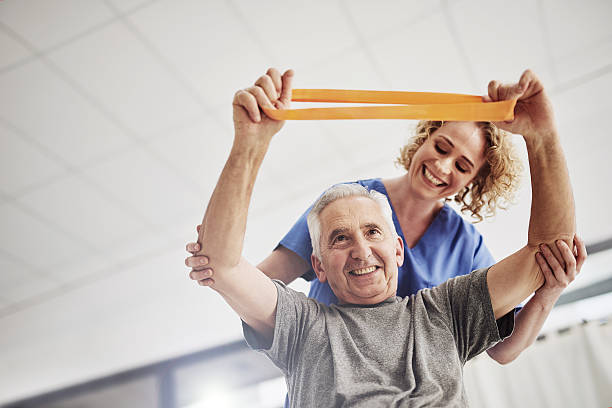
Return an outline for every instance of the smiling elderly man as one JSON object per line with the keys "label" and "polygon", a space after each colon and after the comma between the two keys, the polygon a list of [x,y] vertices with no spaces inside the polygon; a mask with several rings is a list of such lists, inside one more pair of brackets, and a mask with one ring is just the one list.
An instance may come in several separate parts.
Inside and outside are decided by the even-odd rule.
{"label": "smiling elderly man", "polygon": [[[232,150],[207,208],[199,240],[215,276],[212,286],[242,318],[245,337],[252,348],[263,350],[286,375],[290,401],[293,406],[329,407],[334,406],[462,406],[467,404],[462,377],[462,368],[465,362],[511,333],[513,326],[513,308],[544,283],[542,258],[535,256],[541,244],[549,244],[555,255],[541,247],[550,260],[563,260],[566,269],[576,268],[569,245],[574,235],[574,204],[568,174],[554,123],[551,106],[538,79],[528,70],[515,85],[501,85],[492,81],[489,87],[489,99],[494,100],[518,98],[514,122],[499,125],[523,136],[528,149],[533,196],[527,244],[517,252],[491,267],[452,279],[435,288],[423,290],[407,298],[396,298],[397,270],[403,259],[403,243],[394,230],[389,205],[385,197],[356,185],[339,185],[329,190],[317,201],[308,219],[314,251],[312,258],[313,268],[321,282],[328,281],[341,304],[326,306],[271,280],[241,257],[248,207],[255,179],[272,137],[283,125],[261,114],[258,107],[272,104],[254,87],[236,93],[234,100],[235,135]],[[288,70],[282,77],[283,87],[274,107],[285,108],[289,105],[292,73]],[[206,277],[205,271],[191,271],[191,278],[198,281]]]}

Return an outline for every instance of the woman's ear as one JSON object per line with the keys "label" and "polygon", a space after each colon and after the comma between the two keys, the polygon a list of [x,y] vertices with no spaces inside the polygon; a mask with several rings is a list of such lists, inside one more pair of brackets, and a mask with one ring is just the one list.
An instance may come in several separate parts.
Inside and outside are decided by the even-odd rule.
{"label": "woman's ear", "polygon": [[323,283],[326,282],[326,274],[323,267],[322,263],[313,253],[311,256],[311,261],[313,268],[314,271],[319,281]]}

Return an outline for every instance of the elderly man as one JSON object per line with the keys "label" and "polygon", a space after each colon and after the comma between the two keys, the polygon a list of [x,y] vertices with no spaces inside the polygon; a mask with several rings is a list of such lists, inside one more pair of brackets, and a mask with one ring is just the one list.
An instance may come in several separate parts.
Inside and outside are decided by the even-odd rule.
{"label": "elderly man", "polygon": [[[308,220],[314,250],[312,264],[319,280],[328,282],[340,302],[337,306],[325,306],[270,279],[241,257],[248,207],[255,179],[272,137],[283,125],[262,115],[258,106],[288,107],[293,73],[287,70],[282,79],[282,89],[278,100],[271,101],[255,87],[236,93],[234,100],[235,137],[231,152],[205,214],[199,240],[216,278],[212,286],[243,319],[245,336],[252,347],[263,350],[286,375],[291,404],[297,406],[446,406],[467,404],[462,379],[462,367],[465,362],[511,333],[513,326],[513,308],[542,285],[551,267],[558,273],[575,271],[575,258],[569,246],[574,234],[574,204],[568,175],[553,118],[551,106],[539,81],[530,71],[525,72],[517,84],[503,86],[493,81],[489,87],[489,100],[518,98],[513,122],[499,125],[514,133],[522,134],[527,146],[531,172],[533,198],[527,244],[517,252],[488,269],[479,270],[403,299],[396,297],[397,269],[403,259],[403,241],[396,235],[386,198],[355,185],[341,185],[328,190],[315,204]],[[203,272],[192,271],[190,278],[201,281]]]}

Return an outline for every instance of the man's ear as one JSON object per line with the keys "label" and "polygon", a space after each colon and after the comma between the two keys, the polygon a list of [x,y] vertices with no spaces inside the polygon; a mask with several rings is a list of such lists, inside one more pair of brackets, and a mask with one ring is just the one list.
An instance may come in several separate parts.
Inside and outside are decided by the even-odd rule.
{"label": "man's ear", "polygon": [[324,283],[327,279],[326,278],[326,274],[323,268],[323,266],[320,260],[313,254],[311,254],[311,262],[315,273],[320,282]]}
{"label": "man's ear", "polygon": [[397,266],[400,267],[403,265],[404,259],[404,244],[402,239],[399,235],[396,238],[396,252]]}

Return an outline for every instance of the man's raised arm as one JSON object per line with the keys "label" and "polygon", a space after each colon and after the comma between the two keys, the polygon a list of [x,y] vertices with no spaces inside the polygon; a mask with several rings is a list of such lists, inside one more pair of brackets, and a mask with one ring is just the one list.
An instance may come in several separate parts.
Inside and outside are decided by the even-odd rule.
{"label": "man's raised arm", "polygon": [[[248,209],[256,177],[273,135],[281,129],[283,122],[271,120],[260,111],[259,106],[274,108],[286,108],[290,105],[292,71],[288,71],[282,76],[274,69],[270,69],[267,73],[258,79],[252,87],[236,92],[233,103],[233,112],[235,132],[234,140],[230,155],[221,174],[210,200],[199,233],[198,241],[203,249],[200,254],[208,257],[210,267],[215,271],[215,280],[211,287],[218,292],[249,326],[268,338],[272,337],[275,321],[274,315],[277,299],[277,291],[272,281],[257,269],[242,258],[242,252]],[[195,280],[201,280],[203,271],[192,271],[190,277]]]}
{"label": "man's raised arm", "polygon": [[527,147],[531,177],[532,201],[527,244],[522,249],[491,267],[487,280],[495,317],[499,318],[511,310],[544,283],[544,278],[536,262],[535,255],[539,250],[539,245],[546,243],[555,253],[557,259],[563,259],[555,242],[563,239],[572,249],[575,230],[575,212],[573,195],[565,160],[554,120],[553,109],[540,81],[529,69],[521,77],[518,83],[513,85],[502,85],[493,80],[489,85],[488,101],[519,98],[515,109],[515,119],[510,123],[498,123],[501,128],[523,136]]}

